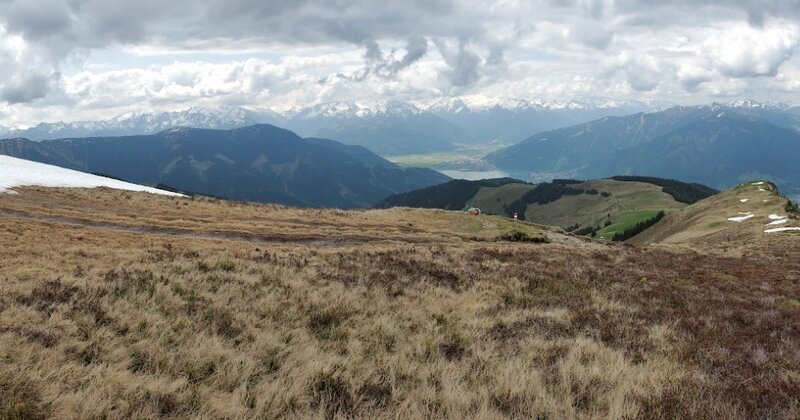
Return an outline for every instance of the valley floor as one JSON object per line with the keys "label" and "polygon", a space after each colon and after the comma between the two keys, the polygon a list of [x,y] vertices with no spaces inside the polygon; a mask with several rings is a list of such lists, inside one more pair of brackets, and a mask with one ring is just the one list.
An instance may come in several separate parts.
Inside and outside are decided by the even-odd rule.
{"label": "valley floor", "polygon": [[202,199],[166,197],[101,189],[89,190],[26,188],[13,195],[0,193],[0,418],[155,418],[350,418],[796,418],[800,409],[800,244],[794,236],[772,246],[763,245],[738,258],[657,247],[643,248],[597,243],[539,226],[492,217],[472,217],[456,212],[401,209],[370,211],[305,210]]}

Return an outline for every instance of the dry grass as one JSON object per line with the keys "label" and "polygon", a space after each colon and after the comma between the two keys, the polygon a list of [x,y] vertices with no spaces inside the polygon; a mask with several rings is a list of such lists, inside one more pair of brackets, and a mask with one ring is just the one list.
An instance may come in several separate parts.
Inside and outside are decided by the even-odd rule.
{"label": "dry grass", "polygon": [[[509,231],[495,218],[466,218],[453,213],[416,211],[346,212],[289,209],[210,201],[178,201],[141,194],[120,199],[118,191],[32,190],[0,198],[0,207],[39,216],[64,217],[121,225],[265,235],[257,238],[229,235],[229,240],[199,235],[175,235],[167,230],[131,232],[103,224],[87,227],[0,215],[0,418],[153,418],[432,418],[795,418],[800,407],[800,324],[800,246],[742,259],[588,244],[524,224],[527,234],[551,237],[551,244],[486,241]],[[349,240],[319,243],[327,235],[338,235]],[[266,240],[279,233],[284,242]]]}

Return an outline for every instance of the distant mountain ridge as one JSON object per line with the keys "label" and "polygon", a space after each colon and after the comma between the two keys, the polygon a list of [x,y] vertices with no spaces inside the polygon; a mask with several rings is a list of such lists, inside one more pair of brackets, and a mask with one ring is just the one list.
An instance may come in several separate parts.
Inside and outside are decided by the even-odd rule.
{"label": "distant mountain ridge", "polygon": [[[602,118],[624,118],[641,112],[649,120],[651,114],[674,113],[676,108],[690,114],[715,115],[726,110],[766,120],[779,126],[800,129],[800,108],[784,104],[764,104],[748,99],[702,106],[659,109],[655,105],[638,102],[602,99],[557,101],[511,98],[464,97],[460,98],[441,98],[413,103],[393,100],[369,101],[344,100],[294,108],[280,112],[236,107],[196,107],[185,110],[157,113],[128,113],[108,120],[62,123],[42,123],[27,129],[0,129],[0,137],[9,138],[19,137],[37,140],[77,137],[100,137],[152,134],[175,127],[230,129],[265,123],[287,128],[304,137],[322,137],[348,144],[361,145],[384,156],[395,156],[447,152],[463,146],[488,143],[513,144],[542,133],[591,122],[594,126]],[[655,126],[654,131],[640,134],[648,138],[666,132]],[[701,117],[694,115],[692,121]]]}
{"label": "distant mountain ridge", "polygon": [[317,105],[299,110],[285,123],[286,127],[306,137],[321,137],[330,138],[348,144],[360,145],[384,156],[442,152],[455,149],[455,144],[473,141],[470,134],[453,124],[438,116],[421,110],[412,104],[394,101],[384,101],[367,106],[351,101],[343,101]]}
{"label": "distant mountain ridge", "polygon": [[592,178],[631,174],[700,182],[718,189],[725,189],[751,178],[771,178],[787,191],[797,191],[800,187],[800,171],[796,170],[800,161],[800,113],[797,108],[764,106],[747,103],[735,107],[719,104],[694,107],[675,107],[663,110],[629,115],[621,117],[608,117],[582,124],[537,134],[521,142],[488,155],[486,160],[503,170],[523,179],[538,174],[563,174]]}
{"label": "distant mountain ridge", "polygon": [[156,113],[126,113],[108,120],[96,121],[90,121],[42,123],[27,129],[15,129],[2,132],[2,137],[9,138],[26,138],[37,141],[67,138],[141,135],[154,134],[171,128],[180,127],[218,129],[229,129],[264,123],[283,122],[283,116],[265,111],[253,111],[237,107],[225,107],[213,108],[194,107],[183,111],[175,111]]}
{"label": "distant mountain ridge", "polygon": [[402,168],[359,146],[349,146],[331,140],[314,138],[303,139],[291,131],[268,125],[256,125],[230,130],[174,128],[152,135],[63,139],[35,142],[24,139],[0,140],[0,153],[16,157],[88,172],[105,174],[132,182],[149,185],[163,184],[179,190],[238,200],[318,207],[361,208],[369,207],[389,195],[417,189],[445,182],[450,178],[429,169]]}
{"label": "distant mountain ridge", "polygon": [[435,100],[415,103],[391,100],[377,101],[361,101],[343,100],[290,109],[283,112],[235,107],[196,107],[185,110],[156,113],[128,113],[108,120],[94,121],[42,123],[26,129],[0,129],[0,138],[27,138],[33,141],[76,137],[119,136],[152,134],[178,126],[194,128],[231,129],[261,123],[271,124],[292,130],[304,137],[324,137],[351,144],[363,145],[383,155],[417,154],[452,150],[459,144],[487,143],[491,141],[512,142],[518,141],[536,132],[586,121],[607,115],[620,115],[649,108],[643,103],[613,101],[572,101],[560,102],[506,98],[485,98],[480,101],[455,98],[442,98]]}

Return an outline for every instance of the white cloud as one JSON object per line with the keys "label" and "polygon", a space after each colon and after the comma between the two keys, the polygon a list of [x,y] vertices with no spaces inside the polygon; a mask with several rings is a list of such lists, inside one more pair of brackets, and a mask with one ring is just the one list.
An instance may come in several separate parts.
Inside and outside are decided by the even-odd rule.
{"label": "white cloud", "polygon": [[775,76],[780,66],[791,57],[798,44],[798,27],[794,25],[756,28],[743,24],[739,24],[713,35],[704,41],[703,48],[707,56],[711,61],[723,74],[733,77]]}
{"label": "white cloud", "polygon": [[34,123],[40,120],[91,118],[121,111],[220,104],[285,108],[338,99],[392,99],[419,100],[442,95],[475,95],[562,99],[607,96],[618,99],[655,99],[697,102],[738,95],[765,100],[799,101],[797,80],[800,9],[794,0],[771,0],[756,8],[752,1],[677,0],[669,3],[646,0],[410,0],[403,2],[353,0],[345,7],[334,7],[326,0],[291,2],[280,0],[137,1],[109,0],[0,0],[0,103],[6,104],[0,124]]}

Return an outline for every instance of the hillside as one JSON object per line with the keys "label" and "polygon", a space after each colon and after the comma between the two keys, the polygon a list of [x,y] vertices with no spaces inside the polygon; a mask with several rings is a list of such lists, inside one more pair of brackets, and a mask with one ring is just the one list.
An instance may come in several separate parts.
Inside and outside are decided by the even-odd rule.
{"label": "hillside", "polygon": [[514,172],[555,172],[581,168],[595,161],[603,160],[611,156],[619,150],[637,145],[713,114],[714,110],[690,107],[675,107],[663,111],[640,113],[619,117],[606,117],[581,124],[536,134],[514,145],[488,155],[486,159],[497,167]]}
{"label": "hillside", "polygon": [[0,392],[0,418],[653,418],[791,418],[796,412],[800,356],[795,349],[800,336],[796,321],[800,299],[799,235],[764,236],[785,241],[736,258],[658,247],[642,248],[603,244],[524,222],[438,210],[406,209],[355,211],[305,209],[101,189],[55,189],[28,187],[0,196]]}
{"label": "hillside", "polygon": [[474,181],[460,180],[452,180],[445,183],[405,193],[389,196],[374,206],[376,208],[388,208],[400,206],[422,208],[433,208],[447,210],[461,210],[467,207],[471,199],[484,187],[494,188],[508,184],[515,184],[520,182],[510,178],[495,179]]}
{"label": "hillside", "polygon": [[[795,169],[800,158],[800,134],[796,131],[800,123],[800,117],[793,113],[776,109],[735,107],[713,105],[698,107],[676,107],[664,110],[619,117],[609,117],[579,125],[537,134],[517,144],[489,154],[485,159],[502,170],[526,179],[542,176],[595,178],[629,174],[672,178],[687,182],[695,181],[719,189],[726,189],[752,178],[771,178],[786,191],[800,191],[800,174]],[[704,164],[713,160],[714,165]]]}
{"label": "hillside", "polygon": [[654,226],[632,239],[631,243],[642,245],[648,244],[681,245],[703,250],[736,250],[746,253],[749,247],[763,246],[765,241],[771,243],[780,239],[772,237],[800,236],[800,215],[785,197],[781,196],[776,186],[769,182],[757,181],[743,184],[737,187],[701,201],[670,214]]}
{"label": "hillside", "polygon": [[268,202],[306,206],[351,208],[368,207],[389,195],[417,189],[447,181],[447,177],[429,169],[401,168],[361,147],[345,145],[326,139],[303,139],[292,132],[268,125],[258,125],[232,130],[215,130],[179,128],[145,136],[80,138],[35,142],[22,139],[0,140],[0,153],[87,172],[101,173],[140,184],[152,185],[163,184],[179,190],[238,200]]}
{"label": "hillside", "polygon": [[567,103],[530,101],[512,98],[485,98],[489,102],[477,103],[457,98],[443,98],[434,101],[426,107],[426,111],[446,120],[470,134],[470,137],[461,142],[487,143],[493,141],[509,144],[513,144],[527,138],[532,134],[570,126],[610,116],[622,116],[647,109],[644,104],[632,102],[565,102]]}
{"label": "hillside", "polygon": [[635,177],[619,177],[615,179],[584,181],[557,180],[552,183],[529,184],[507,178],[493,180],[471,181],[457,180],[420,190],[388,197],[378,205],[383,208],[396,206],[458,210],[471,206],[479,207],[484,213],[504,215],[510,218],[516,212],[521,220],[528,220],[539,224],[560,226],[573,232],[610,240],[617,234],[642,221],[651,218],[661,211],[671,212],[718,192],[700,184],[690,184],[659,178]]}
{"label": "hillside", "polygon": [[672,131],[648,142],[621,151],[607,159],[589,164],[586,172],[597,176],[608,173],[648,175],[688,180],[692,179],[719,188],[729,188],[751,179],[772,179],[776,184],[793,189],[800,187],[800,173],[797,169],[800,158],[800,132],[779,127],[765,121],[733,114],[721,113]]}

